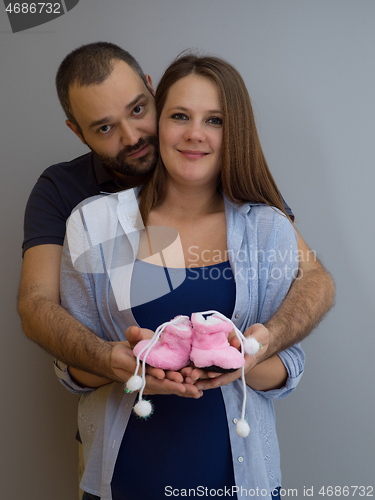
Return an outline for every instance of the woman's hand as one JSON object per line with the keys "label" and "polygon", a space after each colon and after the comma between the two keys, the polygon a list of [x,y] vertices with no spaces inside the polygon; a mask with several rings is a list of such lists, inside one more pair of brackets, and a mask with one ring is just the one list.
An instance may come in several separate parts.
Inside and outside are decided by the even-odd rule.
{"label": "woman's hand", "polygon": [[[204,370],[192,367],[188,367],[181,370],[181,372],[185,378],[185,383],[194,384],[197,389],[202,391],[217,388],[229,384],[241,376],[241,369],[229,373],[207,372]],[[249,370],[253,365],[253,360],[251,360],[252,356],[245,355],[245,371]],[[247,369],[246,363],[250,366]]]}
{"label": "woman's hand", "polygon": [[[200,398],[204,393],[194,385],[185,381],[183,375],[179,372],[169,370],[165,371],[159,368],[155,368],[147,365],[146,372],[146,386],[144,392],[145,395],[156,394],[172,394],[184,397],[195,398]],[[135,326],[131,326],[126,331],[127,344],[132,350],[140,340],[151,339],[154,333],[150,330]],[[134,362],[134,367],[130,377],[126,370],[122,373],[120,368],[116,369],[117,375],[124,376],[127,380],[134,374],[135,366]]]}
{"label": "woman's hand", "polygon": [[[245,354],[245,367],[244,365],[246,383],[255,390],[259,390],[264,391],[282,387],[286,381],[287,375],[286,369],[278,356],[273,356],[267,360],[261,362],[268,347],[269,343],[269,331],[264,325],[257,323],[250,326],[244,333],[245,337],[253,337],[261,344],[261,348],[256,355],[251,355]],[[203,391],[208,389],[217,388],[228,384],[241,377],[242,371],[241,369],[228,373],[207,372],[201,369],[192,367],[188,367],[181,370],[181,374],[185,377],[185,382],[189,384],[194,384],[199,390]],[[236,348],[240,349],[240,341],[233,330],[228,336],[228,340],[231,345]]]}

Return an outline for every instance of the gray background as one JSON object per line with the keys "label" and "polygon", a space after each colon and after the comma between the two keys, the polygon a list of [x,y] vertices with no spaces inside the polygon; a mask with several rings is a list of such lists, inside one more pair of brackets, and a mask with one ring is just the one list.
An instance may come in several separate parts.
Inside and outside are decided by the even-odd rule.
{"label": "gray background", "polygon": [[277,404],[277,420],[282,454],[283,488],[298,490],[298,498],[304,498],[304,488],[314,487],[314,499],[322,486],[374,485],[375,453],[374,360],[374,256],[373,194],[375,179],[375,1],[367,0],[82,0],[67,14],[42,26],[13,35],[2,4],[0,8],[0,42],[1,248],[1,414],[0,497],[5,500],[69,500],[77,498],[75,428],[76,398],[68,393],[55,380],[49,356],[23,336],[15,306],[20,269],[23,213],[27,197],[39,174],[50,164],[76,157],[87,150],[67,128],[54,91],[54,75],[63,56],[81,44],[101,40],[116,42],[131,52],[157,83],[164,68],[181,50],[194,47],[230,60],[242,73],[250,91],[266,156],[283,194],[295,212],[300,232],[334,276],[337,288],[336,306],[304,345],[308,356],[306,372],[298,390],[288,399]]}

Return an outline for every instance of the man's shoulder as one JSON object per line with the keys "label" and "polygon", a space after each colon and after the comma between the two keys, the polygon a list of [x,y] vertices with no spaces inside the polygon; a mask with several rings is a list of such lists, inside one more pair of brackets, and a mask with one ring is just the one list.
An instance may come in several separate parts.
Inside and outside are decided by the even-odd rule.
{"label": "man's shoulder", "polygon": [[43,178],[48,178],[54,180],[67,175],[75,177],[80,177],[85,174],[88,170],[92,170],[92,166],[93,156],[91,152],[90,152],[73,159],[73,160],[57,163],[50,166],[43,171],[40,177]]}
{"label": "man's shoulder", "polygon": [[32,246],[43,244],[63,244],[66,227],[66,222],[74,207],[87,198],[98,194],[106,188],[99,183],[94,163],[95,156],[90,152],[70,161],[57,163],[47,168],[39,177],[31,192],[26,206],[24,224],[24,237],[23,250],[25,251]]}
{"label": "man's shoulder", "polygon": [[70,161],[57,163],[49,167],[41,174],[36,183],[30,196],[30,201],[34,200],[38,204],[43,203],[43,199],[47,199],[64,207],[68,210],[67,217],[73,208],[84,199],[90,196],[97,195],[100,191],[100,187],[94,167],[93,155],[91,152],[74,159]]}

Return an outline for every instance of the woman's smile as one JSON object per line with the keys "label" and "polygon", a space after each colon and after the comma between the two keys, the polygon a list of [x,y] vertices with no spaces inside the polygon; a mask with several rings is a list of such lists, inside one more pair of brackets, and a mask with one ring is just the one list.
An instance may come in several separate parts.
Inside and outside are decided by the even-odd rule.
{"label": "woman's smile", "polygon": [[202,151],[196,150],[198,151],[192,150],[178,150],[184,157],[188,159],[197,160],[205,157],[205,156],[209,154],[209,153]]}

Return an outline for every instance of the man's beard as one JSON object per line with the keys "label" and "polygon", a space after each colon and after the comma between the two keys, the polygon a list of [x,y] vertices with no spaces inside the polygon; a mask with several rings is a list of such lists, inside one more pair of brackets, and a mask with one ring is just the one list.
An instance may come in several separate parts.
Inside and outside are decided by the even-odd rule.
{"label": "man's beard", "polygon": [[[149,136],[147,137],[142,137],[136,145],[124,147],[115,157],[107,156],[94,151],[108,169],[114,172],[127,176],[142,177],[152,172],[156,165],[158,158],[158,141],[156,136]],[[151,146],[149,150],[146,154],[139,158],[127,159],[127,155],[146,146],[147,145]]]}

